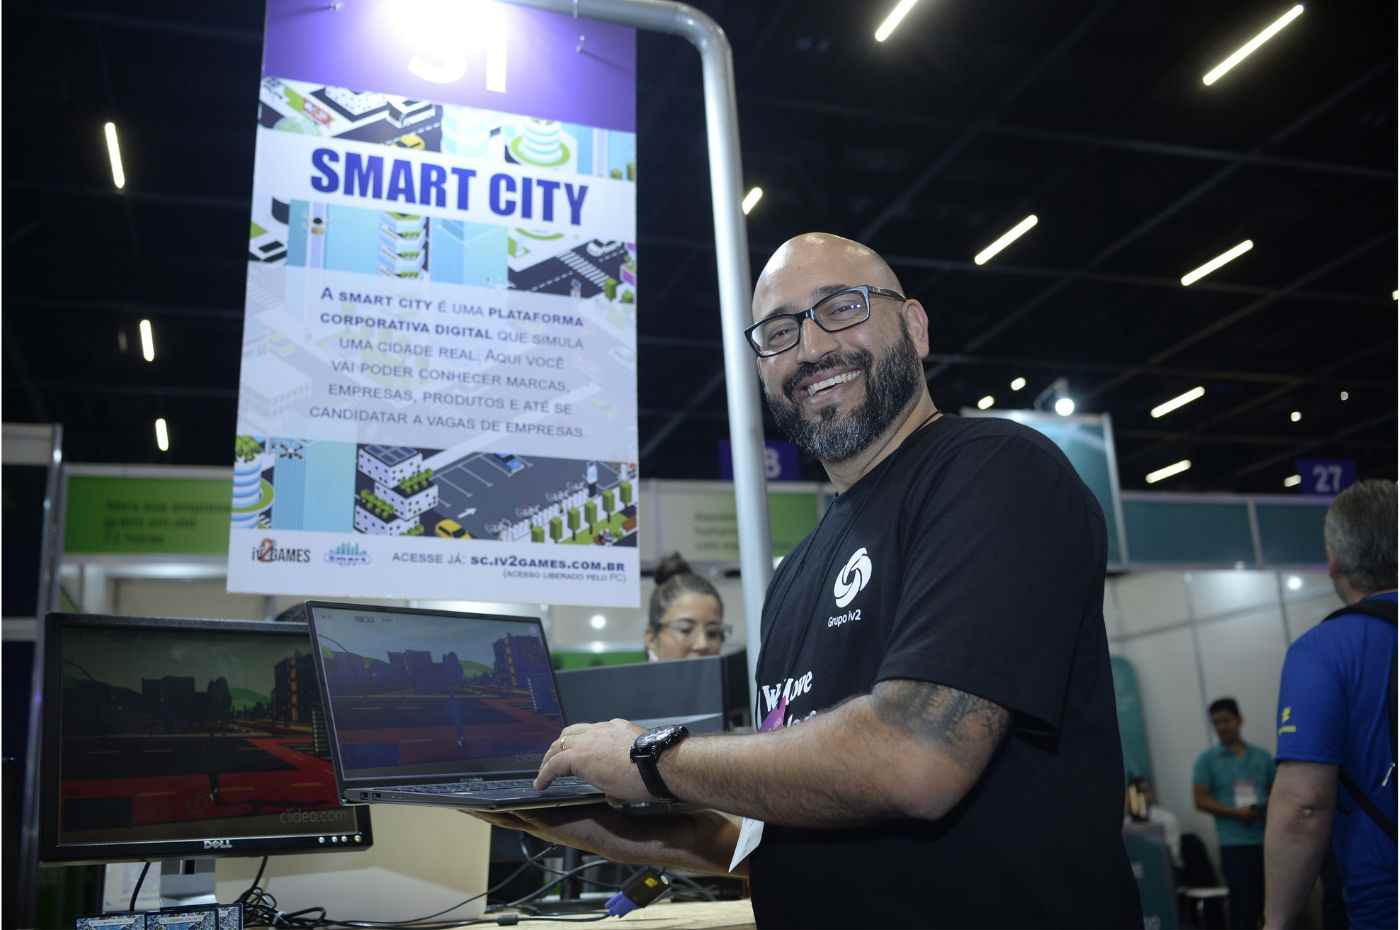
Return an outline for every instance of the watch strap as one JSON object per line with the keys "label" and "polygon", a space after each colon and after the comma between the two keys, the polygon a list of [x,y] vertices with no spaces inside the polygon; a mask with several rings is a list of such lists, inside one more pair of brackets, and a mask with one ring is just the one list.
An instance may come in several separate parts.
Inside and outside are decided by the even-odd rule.
{"label": "watch strap", "polygon": [[658,768],[659,757],[648,754],[634,758],[636,765],[644,783],[651,794],[657,798],[674,801],[679,799],[669,790],[660,774]]}

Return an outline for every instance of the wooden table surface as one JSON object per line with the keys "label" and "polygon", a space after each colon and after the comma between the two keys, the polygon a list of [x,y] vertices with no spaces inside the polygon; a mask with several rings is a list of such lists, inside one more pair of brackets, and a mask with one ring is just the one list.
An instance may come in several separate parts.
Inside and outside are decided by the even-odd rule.
{"label": "wooden table surface", "polygon": [[[638,930],[754,930],[755,925],[751,901],[745,899],[732,901],[675,903],[661,902],[634,911],[625,916],[596,922],[600,928],[625,924]],[[515,926],[523,930],[559,930],[563,925],[558,922],[538,921],[523,918]],[[491,925],[478,923],[472,930]]]}

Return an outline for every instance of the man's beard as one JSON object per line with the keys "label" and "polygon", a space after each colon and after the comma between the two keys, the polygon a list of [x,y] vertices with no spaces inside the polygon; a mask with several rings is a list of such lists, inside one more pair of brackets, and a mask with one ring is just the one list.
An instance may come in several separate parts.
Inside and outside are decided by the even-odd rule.
{"label": "man's beard", "polygon": [[[901,320],[901,339],[883,354],[877,366],[871,353],[864,349],[828,356],[819,363],[804,363],[784,382],[780,398],[764,392],[770,409],[780,428],[799,449],[822,462],[833,463],[846,461],[861,452],[886,430],[913,395],[918,385],[921,368],[915,346]],[[863,404],[848,416],[839,417],[836,404],[818,408],[816,420],[805,419],[794,396],[799,382],[825,372],[856,368],[865,380],[867,396]]]}

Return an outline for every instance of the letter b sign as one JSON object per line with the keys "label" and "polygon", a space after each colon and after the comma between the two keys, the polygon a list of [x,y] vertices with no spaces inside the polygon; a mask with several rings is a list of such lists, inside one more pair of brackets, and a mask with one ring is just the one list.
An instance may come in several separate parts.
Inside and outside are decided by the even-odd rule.
{"label": "letter b sign", "polygon": [[764,455],[765,477],[769,480],[776,480],[782,476],[782,462],[777,450],[769,446],[765,446],[764,451]]}
{"label": "letter b sign", "polygon": [[[797,450],[791,443],[778,440],[768,440],[765,444],[763,452],[763,462],[766,480],[800,480],[801,474]],[[719,467],[720,477],[724,480],[733,480],[732,451],[730,440],[720,440],[719,451]]]}

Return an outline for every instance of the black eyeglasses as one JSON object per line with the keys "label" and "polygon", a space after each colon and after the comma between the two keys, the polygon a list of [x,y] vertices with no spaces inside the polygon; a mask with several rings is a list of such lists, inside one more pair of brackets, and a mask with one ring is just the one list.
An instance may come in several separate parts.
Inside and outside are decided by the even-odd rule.
{"label": "black eyeglasses", "polygon": [[663,622],[656,625],[661,629],[673,633],[683,640],[692,638],[697,630],[701,631],[703,637],[706,642],[723,644],[733,633],[733,626],[728,624],[714,625],[709,624],[702,626],[696,624],[690,620],[677,620],[679,621]]}
{"label": "black eyeglasses", "polygon": [[870,285],[858,285],[832,293],[807,309],[792,313],[774,314],[747,328],[744,335],[759,357],[771,357],[791,349],[800,342],[801,325],[805,319],[810,319],[824,331],[831,333],[856,326],[868,320],[871,314],[871,296],[879,296],[903,302],[908,299],[898,292]]}

